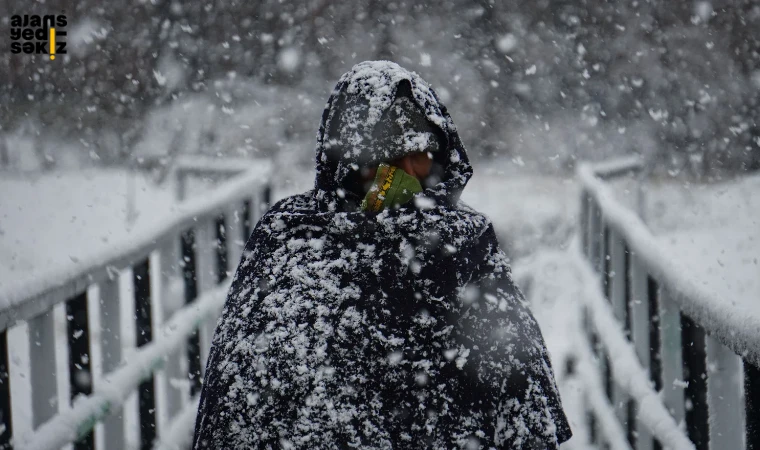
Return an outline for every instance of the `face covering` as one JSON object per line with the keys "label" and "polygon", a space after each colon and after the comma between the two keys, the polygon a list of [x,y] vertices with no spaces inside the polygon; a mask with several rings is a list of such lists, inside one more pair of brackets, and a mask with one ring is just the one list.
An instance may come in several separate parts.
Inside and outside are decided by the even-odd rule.
{"label": "face covering", "polygon": [[400,168],[383,163],[378,166],[376,175],[372,184],[368,192],[362,201],[361,206],[361,211],[379,212],[385,208],[403,204],[409,201],[417,193],[422,192],[422,186],[417,178],[408,174]]}

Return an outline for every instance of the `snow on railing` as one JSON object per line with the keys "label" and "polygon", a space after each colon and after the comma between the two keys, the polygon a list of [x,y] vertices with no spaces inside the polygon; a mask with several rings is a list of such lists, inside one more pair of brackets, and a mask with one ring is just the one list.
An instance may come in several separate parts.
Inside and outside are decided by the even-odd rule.
{"label": "snow on railing", "polygon": [[598,424],[598,431],[611,450],[630,450],[629,444],[625,437],[626,433],[622,426],[616,419],[615,408],[610,404],[605,396],[604,384],[596,370],[593,356],[588,348],[581,346],[575,352],[576,363],[575,368],[580,378],[584,380],[584,396],[586,405]]}
{"label": "snow on railing", "polygon": [[615,406],[619,422],[625,426],[630,444],[637,449],[652,449],[662,445],[669,448],[726,449],[760,448],[760,438],[760,309],[744,299],[724,299],[704,289],[659,246],[656,239],[636,214],[618,202],[609,188],[602,180],[640,170],[643,166],[638,159],[626,159],[604,164],[579,166],[578,173],[582,186],[580,229],[583,251],[592,268],[602,279],[603,300],[585,299],[586,333],[597,356],[610,404]]}
{"label": "snow on railing", "polygon": [[[110,249],[56,275],[20,290],[0,294],[0,448],[56,449],[74,442],[74,448],[110,448],[139,447],[144,450],[168,442],[179,442],[191,435],[202,374],[219,312],[224,302],[230,271],[234,270],[253,226],[270,203],[269,161],[251,161],[246,165],[216,167],[211,161],[177,168],[176,175],[183,194],[186,176],[209,175],[228,179],[203,197],[179,203],[176,216],[149,229],[139,230],[129,242],[118,242]],[[18,353],[18,348],[27,348],[29,391],[10,383],[9,345]],[[9,341],[9,332],[24,329],[13,334],[28,339],[28,343]]]}
{"label": "snow on railing", "polygon": [[[139,388],[142,383],[150,379],[157,370],[165,365],[167,356],[182,349],[188,337],[203,323],[216,320],[224,304],[229,283],[225,283],[204,294],[194,302],[176,313],[164,326],[157,339],[140,348],[127,362],[103,378],[102,382],[94,386],[92,394],[74,399],[73,404],[36,429],[33,435],[16,443],[17,448],[30,450],[57,449],[69,443],[86,438],[90,433],[94,425],[120,409],[128,396]],[[197,408],[197,402],[188,405]]]}

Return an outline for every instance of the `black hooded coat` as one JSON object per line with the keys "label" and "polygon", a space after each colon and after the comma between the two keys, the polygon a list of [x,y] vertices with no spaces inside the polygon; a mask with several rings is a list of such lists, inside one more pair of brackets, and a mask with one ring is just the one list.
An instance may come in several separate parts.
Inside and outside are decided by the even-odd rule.
{"label": "black hooded coat", "polygon": [[[194,449],[293,448],[555,448],[570,437],[543,337],[523,297],[512,281],[506,256],[499,247],[490,221],[458,200],[473,171],[452,120],[432,89],[419,76],[391,62],[359,63],[340,79],[326,106],[318,133],[316,189],[281,200],[262,217],[249,239],[216,330],[206,370],[194,437]],[[358,166],[387,159],[372,131],[388,110],[401,83],[409,83],[413,99],[445,138],[445,146],[436,157],[442,168],[440,180],[403,206],[374,213],[357,211],[358,196],[345,186]]]}

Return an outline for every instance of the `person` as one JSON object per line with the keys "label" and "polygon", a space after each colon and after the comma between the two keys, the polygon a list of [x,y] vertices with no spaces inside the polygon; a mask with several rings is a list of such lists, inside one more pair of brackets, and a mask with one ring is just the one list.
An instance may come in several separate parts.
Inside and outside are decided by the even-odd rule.
{"label": "person", "polygon": [[324,110],[317,140],[315,189],[277,202],[259,221],[248,241],[215,332],[200,399],[194,438],[194,449],[283,448],[460,448],[539,449],[556,448],[571,436],[541,332],[513,278],[490,221],[458,199],[473,171],[452,119],[432,88],[416,74],[384,60],[359,63],[341,77]]}

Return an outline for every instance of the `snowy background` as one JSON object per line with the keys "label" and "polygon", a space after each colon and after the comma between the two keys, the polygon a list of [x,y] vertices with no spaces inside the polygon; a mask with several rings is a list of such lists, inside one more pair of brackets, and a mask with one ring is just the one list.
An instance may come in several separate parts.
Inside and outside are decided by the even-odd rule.
{"label": "snowy background", "polygon": [[[572,172],[578,162],[639,153],[648,165],[645,178],[626,178],[613,184],[619,199],[640,213],[658,240],[697,281],[728,299],[760,298],[760,23],[760,4],[752,0],[667,2],[633,1],[466,1],[388,2],[379,0],[284,2],[273,0],[250,2],[37,1],[5,0],[0,11],[0,28],[7,29],[11,14],[66,11],[69,53],[52,62],[45,57],[0,53],[0,294],[77,266],[78,262],[169,216],[177,204],[169,171],[182,154],[274,160],[275,198],[309,189],[313,182],[314,138],[323,106],[338,77],[355,63],[369,59],[391,59],[429,79],[450,111],[474,163],[475,175],[462,198],[492,218],[519,281],[535,308],[554,356],[562,351],[579,296],[587,295],[583,272],[565,251],[576,243],[579,186]],[[572,414],[573,380],[562,385],[574,427],[583,428],[581,414]],[[570,444],[582,449],[587,443],[581,432]]]}

